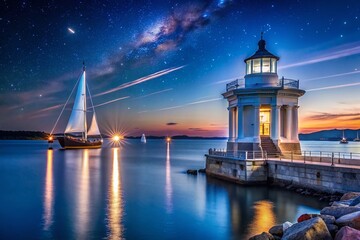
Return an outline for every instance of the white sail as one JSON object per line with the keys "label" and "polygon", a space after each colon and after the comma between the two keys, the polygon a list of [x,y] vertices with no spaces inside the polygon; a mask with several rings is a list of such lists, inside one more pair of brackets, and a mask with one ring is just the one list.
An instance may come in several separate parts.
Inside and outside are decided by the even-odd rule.
{"label": "white sail", "polygon": [[86,132],[87,128],[86,123],[86,86],[85,71],[83,71],[83,73],[80,79],[75,100],[69,120],[64,133],[68,133],[81,132],[85,133],[85,139],[86,137]]}
{"label": "white sail", "polygon": [[95,112],[93,114],[92,121],[90,127],[88,131],[88,135],[90,135],[95,136],[93,135],[99,136],[100,134],[100,133],[96,119]]}
{"label": "white sail", "polygon": [[145,134],[142,134],[141,141],[142,143],[146,143],[146,139]]}

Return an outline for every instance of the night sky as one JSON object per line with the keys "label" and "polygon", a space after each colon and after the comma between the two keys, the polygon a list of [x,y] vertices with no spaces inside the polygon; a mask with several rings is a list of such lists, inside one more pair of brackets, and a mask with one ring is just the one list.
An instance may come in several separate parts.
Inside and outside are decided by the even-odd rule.
{"label": "night sky", "polygon": [[[226,82],[245,76],[245,66],[243,60],[255,52],[262,30],[269,51],[280,57],[278,72],[279,77],[300,79],[300,87],[308,92],[300,100],[300,133],[332,128],[360,128],[360,4],[359,0],[347,1],[238,1],[234,0],[210,1],[50,1],[0,1],[0,130],[32,130],[51,131],[56,120],[82,69],[83,59],[87,69],[87,80],[93,99],[100,127],[105,132],[121,131],[129,135],[168,135],[185,134],[195,136],[227,136],[228,113],[226,100],[220,95],[225,91]],[[62,132],[69,117],[71,105],[68,105],[55,132]]]}

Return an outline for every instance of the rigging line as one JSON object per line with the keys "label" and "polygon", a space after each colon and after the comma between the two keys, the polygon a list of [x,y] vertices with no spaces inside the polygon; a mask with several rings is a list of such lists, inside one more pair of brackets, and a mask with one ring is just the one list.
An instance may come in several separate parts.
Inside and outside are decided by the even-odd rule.
{"label": "rigging line", "polygon": [[[95,121],[96,119],[95,108],[94,107],[91,95],[90,90],[87,83],[86,82],[86,87],[88,91],[91,104],[93,109],[93,113],[95,117]],[[100,132],[100,137],[102,138],[100,131],[99,134]]]}
{"label": "rigging line", "polygon": [[61,111],[55,123],[55,124],[50,133],[50,135],[52,135],[54,130],[55,130],[57,124],[67,104],[78,83],[81,77],[82,73],[81,73],[78,78],[78,79],[71,92]]}

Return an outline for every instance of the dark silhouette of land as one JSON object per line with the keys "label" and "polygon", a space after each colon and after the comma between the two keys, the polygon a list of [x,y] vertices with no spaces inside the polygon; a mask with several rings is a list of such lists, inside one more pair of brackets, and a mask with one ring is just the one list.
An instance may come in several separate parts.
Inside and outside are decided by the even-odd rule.
{"label": "dark silhouette of land", "polygon": [[[45,132],[39,131],[8,131],[0,130],[0,140],[47,140],[50,134]],[[304,134],[299,134],[299,139],[302,140],[333,141],[338,141],[342,138],[343,134],[343,130],[337,129],[332,129],[330,130],[324,130],[316,132]],[[174,136],[169,136],[172,140],[173,139],[197,139],[201,140],[201,139],[224,140],[228,137],[207,137],[195,136],[179,135]],[[357,137],[357,131],[360,135],[360,129],[357,130],[345,129],[344,132],[346,138],[351,141]],[[152,136],[148,135],[150,136],[146,136],[147,139],[164,139],[168,136]],[[140,139],[142,136],[125,136],[125,138],[130,139]],[[104,138],[111,138],[112,136],[103,135]]]}

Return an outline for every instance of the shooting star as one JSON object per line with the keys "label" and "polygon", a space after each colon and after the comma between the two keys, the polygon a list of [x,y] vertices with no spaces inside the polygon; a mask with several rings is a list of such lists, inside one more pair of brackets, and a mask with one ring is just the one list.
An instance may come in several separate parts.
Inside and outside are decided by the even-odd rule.
{"label": "shooting star", "polygon": [[182,65],[184,66],[170,68],[162,70],[144,77],[142,77],[133,81],[121,84],[121,85],[117,87],[101,93],[94,95],[94,97],[96,97],[114,92],[119,90],[133,86],[150,80],[170,73],[177,70],[184,68],[187,65]]}
{"label": "shooting star", "polygon": [[124,96],[126,97],[121,97],[116,99],[105,102],[94,106],[95,108],[101,106],[105,105],[118,101],[129,98],[131,96]]}
{"label": "shooting star", "polygon": [[72,28],[68,27],[67,29],[71,34],[75,34],[75,32]]}

